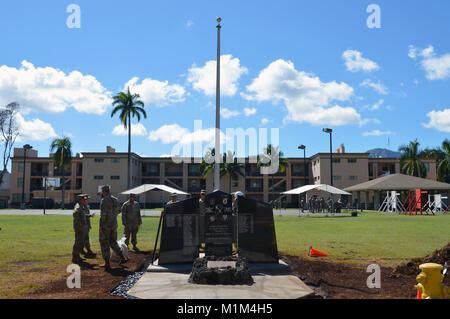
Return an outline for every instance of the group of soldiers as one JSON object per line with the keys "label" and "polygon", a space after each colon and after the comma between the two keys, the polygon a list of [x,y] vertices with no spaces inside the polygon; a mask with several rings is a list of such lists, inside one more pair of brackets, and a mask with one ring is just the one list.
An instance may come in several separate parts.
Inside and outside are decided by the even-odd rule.
{"label": "group of soldiers", "polygon": [[[128,261],[123,254],[117,242],[117,216],[122,213],[122,222],[126,239],[125,243],[128,247],[131,237],[131,242],[135,251],[139,250],[137,247],[137,235],[139,227],[142,223],[139,203],[136,200],[136,194],[130,194],[129,200],[120,207],[118,199],[110,194],[110,187],[106,185],[102,187],[102,197],[100,205],[99,240],[101,248],[101,253],[105,263],[100,266],[108,270],[110,269],[111,248],[120,258],[120,265]],[[77,196],[78,201],[74,207],[73,220],[73,225],[75,232],[75,241],[72,253],[72,263],[82,264],[83,260],[79,254],[83,254],[86,258],[93,258],[97,255],[90,248],[89,232],[91,228],[90,219],[95,216],[95,213],[91,214],[88,203],[90,196],[86,194],[82,194]],[[88,250],[85,253],[84,249]]]}
{"label": "group of soldiers", "polygon": [[317,194],[308,199],[307,204],[304,199],[301,200],[300,207],[303,213],[306,209],[307,210],[312,213],[321,213],[325,212],[334,213],[340,213],[343,206],[343,204],[340,199],[336,202],[333,202],[332,198],[328,198],[326,201],[324,197],[318,198]]}

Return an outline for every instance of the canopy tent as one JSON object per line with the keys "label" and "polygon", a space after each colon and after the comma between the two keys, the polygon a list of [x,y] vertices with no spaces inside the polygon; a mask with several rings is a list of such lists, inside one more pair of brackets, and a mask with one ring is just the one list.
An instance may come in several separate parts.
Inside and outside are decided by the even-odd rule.
{"label": "canopy tent", "polygon": [[450,190],[450,184],[445,183],[432,180],[401,174],[393,174],[374,179],[373,180],[345,188],[345,191],[351,192],[368,191],[405,191],[417,189],[428,190],[436,190],[434,191],[443,190]]}
{"label": "canopy tent", "polygon": [[319,184],[317,185],[307,185],[287,191],[282,193],[282,194],[287,195],[294,195],[304,193],[313,190],[317,190],[339,195],[352,195],[349,193],[332,186],[324,184]]}
{"label": "canopy tent", "polygon": [[137,187],[123,192],[119,194],[125,195],[132,194],[140,195],[139,194],[145,193],[149,191],[155,190],[164,191],[170,193],[174,193],[182,195],[188,195],[188,193],[179,190],[168,186],[167,185],[155,184],[144,184],[142,185]]}

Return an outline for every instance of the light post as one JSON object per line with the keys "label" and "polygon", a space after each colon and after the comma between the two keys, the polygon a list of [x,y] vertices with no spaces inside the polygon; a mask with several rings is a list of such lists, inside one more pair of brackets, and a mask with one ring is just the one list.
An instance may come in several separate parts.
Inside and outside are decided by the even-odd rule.
{"label": "light post", "polygon": [[23,146],[24,152],[23,170],[22,190],[22,194],[21,209],[24,210],[25,208],[25,174],[26,158],[26,154],[27,150],[32,148],[32,146],[28,144],[27,144]]}
{"label": "light post", "polygon": [[220,143],[220,36],[221,24],[220,26],[221,19],[219,16],[217,19],[218,24],[217,26],[217,60],[216,65],[217,63],[216,84],[216,121],[215,144],[215,156],[214,177],[214,190],[220,190],[220,162],[221,158]]}
{"label": "light post", "polygon": [[[305,185],[309,184],[309,180],[307,180],[307,174],[306,157],[306,146],[302,144],[298,146],[298,149],[302,149],[304,153],[304,171]],[[304,205],[306,204],[306,193],[303,194],[304,202],[303,206]]]}
{"label": "light post", "polygon": [[329,128],[322,128],[323,132],[331,134],[330,135],[330,167],[331,181],[330,185],[333,186],[333,166],[332,149],[332,134],[333,130]]}

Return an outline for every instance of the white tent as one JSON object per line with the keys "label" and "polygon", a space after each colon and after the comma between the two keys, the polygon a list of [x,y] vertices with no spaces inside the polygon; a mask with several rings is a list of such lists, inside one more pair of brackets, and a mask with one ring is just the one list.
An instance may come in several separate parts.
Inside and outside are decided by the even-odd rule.
{"label": "white tent", "polygon": [[332,194],[343,195],[352,195],[349,193],[332,186],[324,184],[319,184],[317,185],[307,185],[287,191],[282,193],[282,194],[287,195],[292,195],[301,194],[309,191],[316,190],[327,192]]}
{"label": "white tent", "polygon": [[188,193],[179,190],[168,186],[167,185],[153,184],[144,184],[142,185],[137,187],[123,192],[119,194],[125,195],[132,194],[140,195],[139,194],[145,193],[148,191],[155,190],[166,191],[164,192],[174,193],[182,195],[188,195]]}

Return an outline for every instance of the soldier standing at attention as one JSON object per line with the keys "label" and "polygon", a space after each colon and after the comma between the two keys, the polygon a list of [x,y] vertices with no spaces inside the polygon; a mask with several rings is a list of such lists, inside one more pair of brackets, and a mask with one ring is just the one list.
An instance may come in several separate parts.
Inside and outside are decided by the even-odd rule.
{"label": "soldier standing at attention", "polygon": [[201,190],[200,195],[199,203],[199,207],[200,215],[205,215],[206,209],[206,192],[205,190]]}
{"label": "soldier standing at attention", "polygon": [[75,233],[75,242],[73,246],[72,257],[72,262],[78,264],[82,264],[83,260],[80,256],[80,254],[83,250],[85,243],[85,232],[88,218],[86,216],[89,211],[87,204],[89,197],[90,196],[83,194],[77,196],[78,203],[74,206],[73,221],[73,225]]}
{"label": "soldier standing at attention", "polygon": [[120,264],[127,262],[122,252],[117,243],[117,215],[121,212],[117,198],[111,196],[109,186],[106,185],[102,187],[102,199],[100,205],[100,216],[99,239],[101,248],[102,256],[105,262],[101,267],[105,267],[105,271],[110,269],[110,247],[121,259]]}
{"label": "soldier standing at attention", "polygon": [[84,256],[87,258],[95,258],[96,254],[91,250],[90,246],[90,242],[89,233],[91,228],[91,223],[90,219],[95,216],[95,213],[90,214],[90,208],[88,204],[87,203],[87,199],[91,198],[87,195],[83,195],[81,196],[87,197],[86,202],[86,207],[85,211],[86,217],[86,223],[84,226],[84,247],[87,251],[86,253],[83,251]]}
{"label": "soldier standing at attention", "polygon": [[137,251],[139,250],[136,245],[137,245],[137,234],[140,226],[142,222],[139,203],[135,200],[137,195],[131,193],[129,200],[123,204],[121,211],[122,211],[122,223],[124,227],[124,231],[126,238],[125,243],[128,247],[130,239],[131,234],[131,240],[134,250]]}

